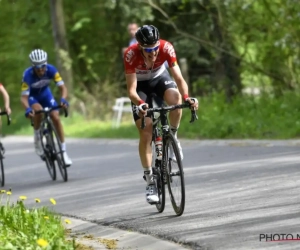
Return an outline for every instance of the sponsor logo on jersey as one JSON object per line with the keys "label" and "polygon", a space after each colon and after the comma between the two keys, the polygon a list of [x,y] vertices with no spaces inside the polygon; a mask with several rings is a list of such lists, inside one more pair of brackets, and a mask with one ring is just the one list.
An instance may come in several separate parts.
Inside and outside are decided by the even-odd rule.
{"label": "sponsor logo on jersey", "polygon": [[164,85],[165,84],[166,85],[173,84],[175,82],[173,81],[165,81]]}
{"label": "sponsor logo on jersey", "polygon": [[29,87],[26,83],[22,83],[21,88],[22,91],[28,90],[29,88]]}
{"label": "sponsor logo on jersey", "polygon": [[131,49],[126,53],[125,58],[126,62],[129,62],[127,63],[132,64],[132,62],[131,61],[134,55],[134,51]]}
{"label": "sponsor logo on jersey", "polygon": [[175,55],[175,51],[173,45],[168,42],[166,42],[163,48],[163,52],[166,53],[167,53],[172,57],[176,57]]}
{"label": "sponsor logo on jersey", "polygon": [[62,81],[62,78],[58,72],[57,71],[54,77],[54,81],[57,82]]}
{"label": "sponsor logo on jersey", "polygon": [[31,87],[34,88],[41,88],[50,84],[50,80],[48,79],[44,80],[41,80],[32,84]]}
{"label": "sponsor logo on jersey", "polygon": [[137,69],[136,74],[147,74],[151,71],[145,70],[138,70]]}

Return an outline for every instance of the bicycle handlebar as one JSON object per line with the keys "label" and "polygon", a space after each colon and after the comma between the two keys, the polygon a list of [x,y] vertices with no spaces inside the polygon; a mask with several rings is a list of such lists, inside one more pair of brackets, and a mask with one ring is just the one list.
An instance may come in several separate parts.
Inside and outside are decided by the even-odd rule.
{"label": "bicycle handlebar", "polygon": [[[168,112],[177,109],[189,108],[192,105],[188,102],[183,104],[174,105],[163,107],[150,108],[148,109],[144,108],[142,109],[147,110],[147,113],[160,112]],[[196,120],[198,120],[198,117],[195,110],[191,110],[191,118],[190,123],[192,123]],[[145,121],[145,117],[142,117],[141,125],[141,129],[144,129],[146,125]]]}
{"label": "bicycle handlebar", "polygon": [[1,113],[0,111],[0,116],[5,115],[6,115],[7,119],[7,125],[10,125],[11,121],[11,117],[8,115],[6,111],[2,111]]}
{"label": "bicycle handlebar", "polygon": [[[63,108],[64,110],[64,116],[67,117],[68,115],[68,110],[61,105],[57,105],[59,106],[49,107],[51,108],[47,107],[46,107],[40,110],[36,111],[34,111],[34,114],[49,113],[55,109],[59,109]],[[31,118],[31,126],[33,126],[33,121]]]}
{"label": "bicycle handlebar", "polygon": [[49,107],[51,108],[47,107],[46,107],[40,110],[36,111],[34,111],[34,114],[46,113],[50,113],[52,110],[57,109],[61,109],[62,107],[64,110],[65,117],[69,116],[68,115],[68,113],[67,109],[63,108],[63,107],[62,105],[57,105],[59,106]]}

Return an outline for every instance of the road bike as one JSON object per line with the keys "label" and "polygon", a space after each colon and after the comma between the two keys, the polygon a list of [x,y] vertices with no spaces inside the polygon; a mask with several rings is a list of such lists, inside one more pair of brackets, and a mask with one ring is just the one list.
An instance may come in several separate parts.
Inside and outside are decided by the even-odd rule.
{"label": "road bike", "polygon": [[[0,169],[1,167],[0,174],[0,183],[2,188],[5,184],[5,180],[4,167],[3,159],[5,158],[4,154],[5,156],[5,149],[2,142],[0,142]],[[8,115],[6,111],[2,111],[1,113],[0,111],[0,116],[6,115],[7,117],[7,125],[10,125],[11,121],[11,119],[9,115]]]}
{"label": "road bike", "polygon": [[[154,203],[159,213],[163,213],[165,206],[165,185],[167,185],[171,202],[174,210],[177,216],[181,216],[183,214],[185,206],[185,186],[183,166],[179,150],[176,139],[170,129],[167,114],[170,111],[178,109],[190,108],[190,102],[177,105],[155,107],[147,109],[147,114],[151,114],[152,124],[153,124],[152,135],[152,145],[154,145],[157,137],[162,137],[162,160],[155,159],[152,164],[154,181],[157,188],[159,200],[158,203]],[[191,118],[190,123],[192,123],[199,118],[198,117],[195,110],[191,110]],[[141,123],[141,129],[145,129],[145,119],[143,116]],[[157,96],[152,96],[151,101],[154,103],[162,103],[161,100],[154,102]],[[173,151],[175,157],[175,161],[170,157]],[[174,187],[176,184],[180,184],[180,188],[178,190]],[[153,154],[155,155],[155,148],[152,147]],[[177,199],[177,194],[181,197]]]}
{"label": "road bike", "polygon": [[68,180],[68,176],[67,167],[64,161],[62,148],[61,147],[61,142],[59,138],[58,134],[52,121],[50,115],[51,111],[63,108],[64,112],[64,116],[67,117],[68,115],[68,111],[60,105],[53,107],[46,107],[38,111],[33,112],[36,114],[44,114],[41,124],[40,129],[40,136],[44,153],[41,157],[46,163],[47,168],[49,173],[52,180],[56,180],[56,163],[63,179],[66,183]]}

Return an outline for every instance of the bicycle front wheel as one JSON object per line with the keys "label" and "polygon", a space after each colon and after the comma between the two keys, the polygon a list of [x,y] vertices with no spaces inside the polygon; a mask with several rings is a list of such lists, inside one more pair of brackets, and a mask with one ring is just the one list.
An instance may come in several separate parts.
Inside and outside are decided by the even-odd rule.
{"label": "bicycle front wheel", "polygon": [[53,154],[54,147],[52,138],[49,134],[45,135],[44,136],[43,130],[46,129],[49,131],[50,131],[50,129],[48,125],[43,123],[41,127],[43,128],[40,131],[40,138],[42,138],[42,140],[41,140],[44,152],[44,156],[41,158],[45,161],[47,169],[51,178],[53,181],[56,180],[56,170],[55,166],[54,157],[53,158],[54,152]]}
{"label": "bicycle front wheel", "polygon": [[166,166],[167,184],[171,202],[174,210],[177,216],[181,216],[183,214],[185,206],[185,187],[183,167],[177,143],[177,141],[172,133],[169,133],[166,137],[165,141],[164,150],[164,155],[163,159]]}
{"label": "bicycle front wheel", "polygon": [[56,161],[62,177],[65,182],[69,181],[68,180],[68,176],[67,169],[64,162],[63,153],[61,146],[61,143],[56,130],[52,123],[52,131],[51,136],[52,138],[55,151],[55,155]]}
{"label": "bicycle front wheel", "polygon": [[165,207],[165,184],[163,180],[163,174],[161,170],[161,161],[156,160],[156,166],[157,167],[153,168],[153,175],[154,173],[157,188],[159,200],[159,203],[155,205],[159,213],[161,213],[164,211]]}

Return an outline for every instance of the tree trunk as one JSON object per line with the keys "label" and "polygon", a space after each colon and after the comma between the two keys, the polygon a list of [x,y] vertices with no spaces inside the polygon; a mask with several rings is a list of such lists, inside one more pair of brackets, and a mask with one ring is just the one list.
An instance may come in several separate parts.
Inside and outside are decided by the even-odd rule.
{"label": "tree trunk", "polygon": [[55,46],[56,58],[58,71],[59,71],[63,79],[68,90],[68,99],[71,99],[73,95],[73,80],[72,65],[71,60],[69,54],[69,50],[66,35],[65,24],[64,19],[63,0],[49,0],[50,4],[51,17],[53,34]]}
{"label": "tree trunk", "polygon": [[[240,64],[240,60],[225,52],[221,52],[218,56],[216,63],[218,70],[215,74],[219,76],[219,80],[221,80],[223,88],[225,91],[227,99],[227,103],[232,101],[232,97],[241,92],[242,88],[242,85],[239,70]],[[226,13],[221,2],[219,10],[216,6],[210,8],[210,12],[213,24],[213,30],[212,32],[214,36],[219,47],[228,52],[235,52],[235,50],[231,39],[228,34],[226,29],[226,25],[224,25],[224,18],[226,21]],[[222,13],[223,22],[221,22],[220,17]]]}

